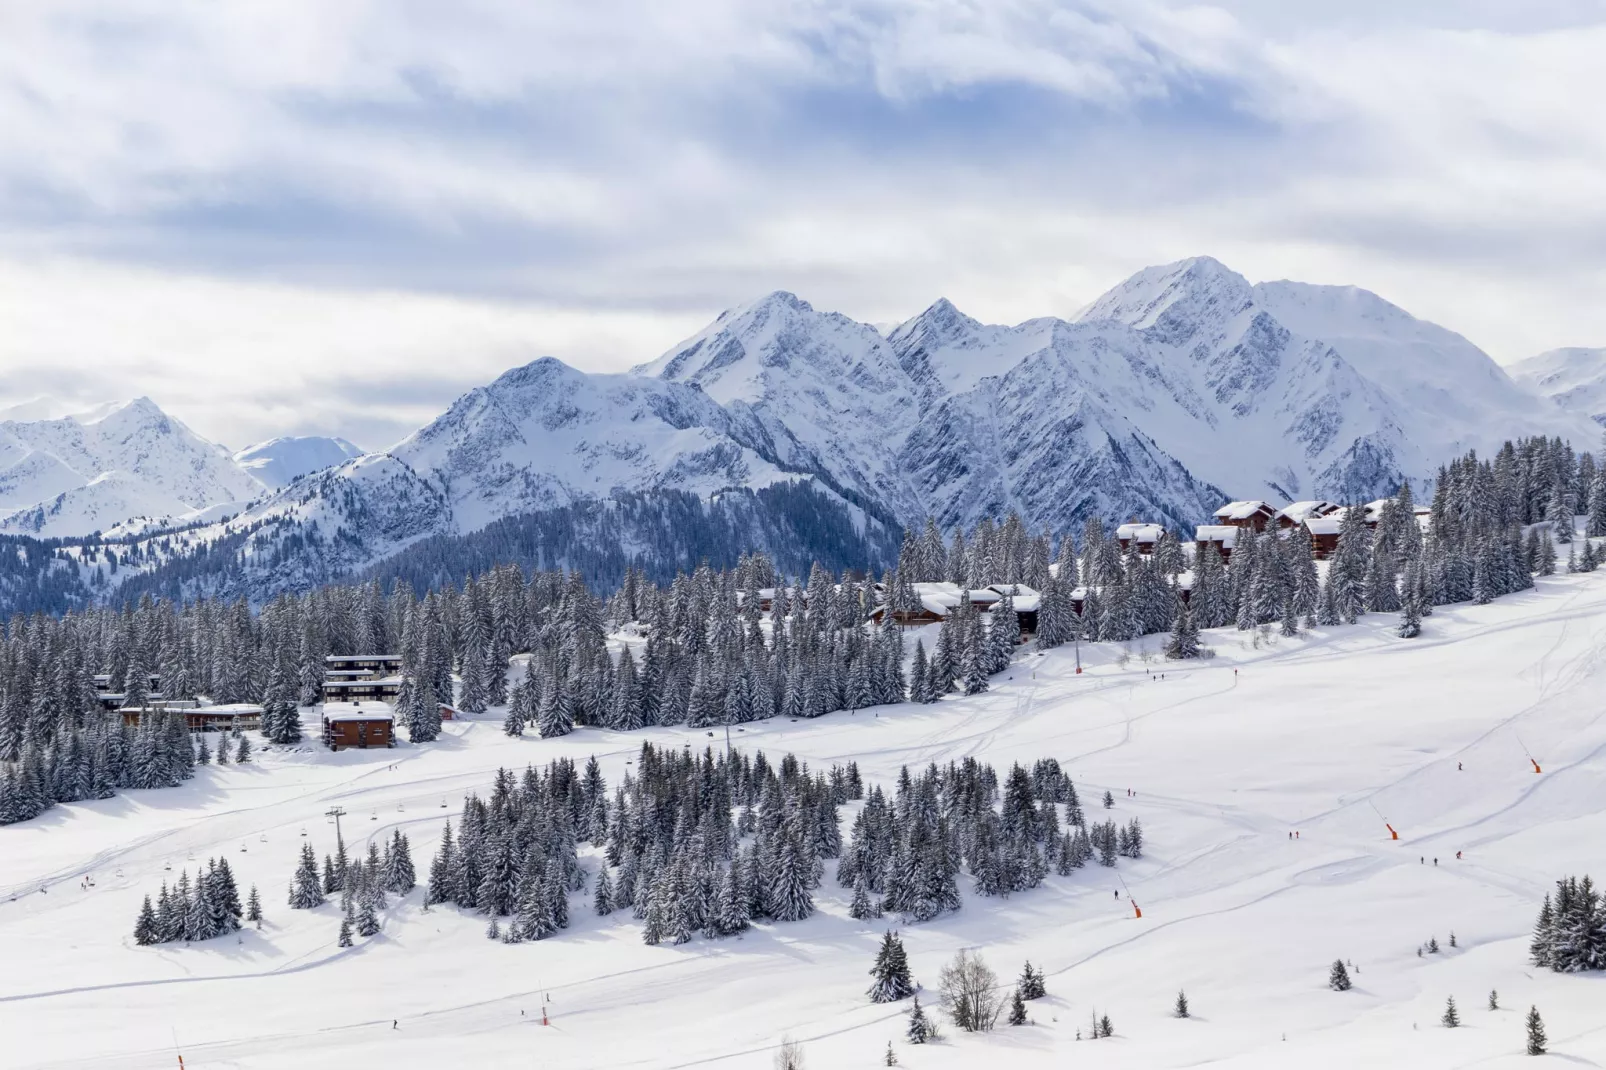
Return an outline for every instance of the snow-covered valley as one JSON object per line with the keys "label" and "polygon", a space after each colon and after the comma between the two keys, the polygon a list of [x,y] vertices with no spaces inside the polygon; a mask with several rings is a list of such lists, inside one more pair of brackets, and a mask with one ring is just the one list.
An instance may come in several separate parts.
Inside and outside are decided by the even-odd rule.
{"label": "snow-covered valley", "polygon": [[[813,919],[756,926],[743,937],[647,947],[628,913],[595,918],[584,893],[572,897],[570,928],[545,941],[509,946],[484,939],[484,917],[446,905],[421,910],[421,889],[388,909],[381,935],[337,949],[338,905],[290,911],[283,892],[306,833],[320,855],[335,845],[324,811],[340,805],[353,852],[399,828],[410,835],[421,880],[443,824],[467,792],[487,793],[495,769],[597,754],[611,790],[644,743],[722,748],[724,740],[682,727],[618,733],[588,728],[554,740],[505,737],[498,712],[448,724],[438,743],[376,751],[262,750],[250,766],[207,766],[186,786],[61,807],[0,831],[0,1029],[8,1039],[0,1064],[36,1067],[174,1066],[176,1042],[188,1067],[531,1065],[550,1067],[767,1067],[783,1034],[802,1042],[810,1067],[880,1066],[890,1040],[902,1066],[1286,1067],[1515,1065],[1529,1005],[1542,1009],[1555,1055],[1587,1065],[1606,1059],[1601,974],[1555,975],[1528,965],[1527,938],[1541,898],[1558,877],[1606,869],[1606,709],[1606,580],[1573,573],[1487,605],[1439,606],[1416,641],[1395,639],[1391,614],[1284,639],[1228,629],[1203,633],[1216,657],[1184,666],[1156,657],[1163,634],[1128,646],[1083,644],[1080,676],[1073,647],[1021,655],[987,695],[750,724],[732,735],[739,749],[796,755],[816,769],[855,759],[868,782],[891,786],[901,769],[974,757],[1000,768],[1054,756],[1074,779],[1092,820],[1105,789],[1116,797],[1111,818],[1143,820],[1146,856],[1111,870],[1091,865],[1004,900],[966,894],[961,911],[901,929],[926,1005],[934,1003],[938,968],[960,948],[975,948],[1007,980],[1029,959],[1047,972],[1048,998],[1029,1004],[1033,1024],[916,1047],[902,1042],[907,1003],[872,1005],[863,992],[885,922],[854,922],[828,863]],[[135,947],[129,933],[142,895],[220,852],[264,896],[265,926],[191,947]],[[1356,964],[1353,990],[1330,992],[1326,969],[1336,956]],[[1077,1041],[1095,1010],[1113,1018],[1114,1039]],[[1462,1029],[1438,1025],[1448,995],[1462,1005]],[[1170,1017],[1177,990],[1186,989],[1195,1017]],[[1417,956],[1431,936],[1443,950]]]}

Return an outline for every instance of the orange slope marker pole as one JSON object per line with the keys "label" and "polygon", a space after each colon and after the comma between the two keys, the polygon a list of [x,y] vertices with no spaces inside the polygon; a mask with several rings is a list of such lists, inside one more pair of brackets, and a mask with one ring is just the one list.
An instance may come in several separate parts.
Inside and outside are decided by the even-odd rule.
{"label": "orange slope marker pole", "polygon": [[1530,761],[1533,765],[1535,774],[1541,774],[1542,770],[1538,762],[1530,756]]}
{"label": "orange slope marker pole", "polygon": [[1396,841],[1399,839],[1398,833],[1384,817],[1382,813],[1369,798],[1368,803],[1378,815],[1380,819],[1384,819],[1384,823],[1390,834],[1391,840]]}
{"label": "orange slope marker pole", "polygon": [[1118,872],[1116,875],[1127,895],[1128,900],[1133,907],[1135,914],[1135,919],[1141,919],[1143,915],[1141,909],[1136,903],[1131,895],[1129,887]]}

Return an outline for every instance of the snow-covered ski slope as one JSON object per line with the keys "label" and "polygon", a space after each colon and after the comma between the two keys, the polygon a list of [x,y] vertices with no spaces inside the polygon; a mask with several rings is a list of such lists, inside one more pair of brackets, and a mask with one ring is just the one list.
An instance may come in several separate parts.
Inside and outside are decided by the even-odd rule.
{"label": "snow-covered ski slope", "polygon": [[[205,767],[191,786],[57,808],[0,836],[0,1065],[34,1067],[173,1067],[175,1030],[187,1067],[768,1067],[783,1033],[803,1041],[809,1068],[874,1067],[892,1039],[904,1067],[1524,1067],[1522,1014],[1539,1005],[1556,1053],[1584,1066],[1606,1062],[1606,975],[1542,975],[1526,964],[1527,938],[1540,898],[1558,876],[1606,871],[1606,573],[1540,579],[1538,589],[1491,605],[1440,608],[1416,642],[1392,638],[1392,615],[1256,648],[1248,632],[1206,632],[1216,658],[1184,666],[1084,645],[1087,673],[1076,676],[1072,649],[1023,656],[987,696],[746,727],[737,744],[824,765],[856,758],[868,779],[890,784],[901,767],[975,756],[1001,767],[1052,754],[1070,769],[1092,820],[1107,788],[1118,820],[1143,819],[1147,856],[1113,871],[1093,865],[1005,901],[967,896],[961,912],[903,930],[915,973],[934,1002],[939,967],[960,947],[977,948],[1005,980],[1028,959],[1046,970],[1049,998],[1029,1005],[1036,1024],[914,1048],[902,1042],[907,1004],[873,1006],[863,995],[882,925],[855,923],[828,866],[812,920],[757,927],[744,938],[647,947],[627,911],[599,920],[577,894],[570,929],[547,941],[510,946],[483,939],[484,919],[441,906],[422,913],[420,890],[389,910],[381,936],[337,950],[338,904],[291,912],[283,894],[306,830],[320,855],[335,844],[323,811],[342,805],[353,853],[403,827],[423,877],[445,819],[499,767],[599,754],[611,787],[644,740],[699,747],[723,742],[683,728],[620,735],[585,729],[559,741],[504,738],[495,718],[450,724],[438,745],[369,752],[264,754],[250,767]],[[261,886],[269,924],[204,945],[136,948],[129,935],[141,896],[222,852],[243,886]],[[1340,955],[1359,967],[1352,992],[1328,991],[1327,966]],[[1115,1022],[1115,1039],[1075,1041],[1095,1009]],[[1453,1032],[1438,1025],[1446,996],[1455,995],[1465,1024]],[[1196,1018],[1169,1017],[1177,989],[1186,989]],[[1144,913],[1114,898],[1120,874]],[[1430,936],[1445,950],[1418,958]],[[1503,1009],[1484,1009],[1492,987]]]}

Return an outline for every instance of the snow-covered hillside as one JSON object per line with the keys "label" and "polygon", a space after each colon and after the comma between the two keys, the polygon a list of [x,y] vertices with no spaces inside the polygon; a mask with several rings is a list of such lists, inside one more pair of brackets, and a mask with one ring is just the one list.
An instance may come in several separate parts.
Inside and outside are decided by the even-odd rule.
{"label": "snow-covered hillside", "polygon": [[[1005,900],[964,893],[963,908],[925,924],[854,921],[829,864],[810,920],[757,926],[741,938],[646,946],[628,910],[596,918],[587,892],[571,898],[571,927],[548,939],[511,946],[484,939],[485,918],[449,905],[422,911],[420,889],[387,910],[381,935],[338,948],[339,905],[292,912],[283,893],[303,841],[333,851],[332,804],[345,808],[344,836],[356,855],[404,829],[421,875],[465,792],[487,793],[495,770],[597,755],[610,785],[629,772],[643,742],[699,748],[723,743],[685,727],[616,733],[588,728],[555,740],[504,737],[499,712],[448,724],[440,743],[392,750],[260,752],[252,766],[207,767],[187,786],[59,807],[0,835],[0,1013],[8,1066],[108,1069],[173,1065],[175,1038],[188,1066],[250,1070],[481,1065],[768,1068],[783,1035],[801,1041],[809,1067],[877,1067],[890,1043],[905,1068],[1188,1067],[1523,1066],[1523,1016],[1531,1004],[1542,1010],[1554,1059],[1589,1066],[1606,1060],[1600,974],[1558,975],[1528,965],[1528,934],[1542,897],[1565,874],[1602,876],[1606,786],[1606,578],[1597,573],[1539,578],[1537,589],[1489,604],[1439,607],[1417,641],[1394,639],[1390,614],[1288,640],[1226,630],[1203,634],[1217,657],[1185,666],[1148,659],[1160,636],[1130,649],[1084,643],[1080,676],[1071,647],[1023,657],[985,696],[745,725],[736,745],[776,760],[792,752],[816,769],[855,759],[867,780],[887,785],[901,769],[976,757],[999,767],[1053,755],[1075,780],[1092,819],[1142,819],[1146,857],[1111,870],[1092,865]],[[1048,998],[1029,1005],[1032,1024],[915,1047],[902,1041],[908,1004],[870,1004],[867,973],[885,927],[900,927],[924,1006],[933,1010],[939,969],[960,948],[976,949],[1006,981],[1028,960],[1046,971]],[[130,934],[142,895],[220,852],[265,901],[265,927],[198,945],[134,946]],[[1328,990],[1328,965],[1337,957],[1354,963],[1352,991]],[[1113,1040],[1076,1039],[1095,1012],[1113,1019]],[[1438,1024],[1447,996],[1461,1004],[1461,1029]],[[1177,990],[1186,990],[1194,1017],[1170,1016]],[[581,861],[594,874],[600,852],[585,846]],[[1108,816],[1094,802],[1107,788],[1115,798]]]}
{"label": "snow-covered hillside", "polygon": [[1522,361],[1510,367],[1512,376],[1535,393],[1548,398],[1564,410],[1586,416],[1599,424],[1606,425],[1606,348],[1569,347],[1548,351]]}
{"label": "snow-covered hillside", "polygon": [[44,420],[7,420],[0,423],[0,531],[62,536],[83,535],[141,518],[152,524],[183,520],[209,508],[246,500],[262,492],[265,486],[236,465],[224,449],[206,441],[144,397],[76,415]]}
{"label": "snow-covered hillside", "polygon": [[267,487],[276,488],[283,486],[302,476],[334,466],[361,455],[363,451],[343,438],[318,436],[286,436],[276,438],[244,448],[232,454],[235,463]]}

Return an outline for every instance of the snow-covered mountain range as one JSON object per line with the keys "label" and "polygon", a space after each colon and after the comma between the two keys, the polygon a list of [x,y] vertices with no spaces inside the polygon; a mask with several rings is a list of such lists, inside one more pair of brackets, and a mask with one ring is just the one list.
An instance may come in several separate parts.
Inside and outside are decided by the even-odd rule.
{"label": "snow-covered mountain range", "polygon": [[[1253,284],[1213,259],[1202,257],[1140,271],[1069,320],[1046,317],[1011,326],[982,324],[943,299],[895,328],[878,329],[779,291],[725,312],[701,332],[627,374],[585,374],[547,356],[461,396],[444,414],[388,451],[307,472],[350,447],[335,440],[275,440],[230,459],[201,447],[195,452],[221,467],[216,496],[192,495],[184,503],[251,493],[238,476],[274,486],[234,519],[196,537],[220,537],[266,520],[279,531],[317,530],[295,553],[323,555],[307,575],[364,567],[423,537],[472,532],[499,518],[631,492],[688,491],[706,498],[724,489],[807,480],[853,516],[895,528],[935,517],[944,527],[1015,509],[1035,528],[1074,529],[1088,516],[1145,518],[1187,528],[1229,497],[1357,499],[1393,492],[1400,480],[1430,481],[1440,464],[1470,448],[1489,450],[1508,437],[1540,433],[1591,442],[1599,431],[1585,413],[1565,409],[1514,381],[1474,344],[1360,289],[1281,282]],[[297,572],[281,551],[274,568]]]}
{"label": "snow-covered mountain range", "polygon": [[1544,352],[1513,365],[1510,370],[1514,379],[1532,391],[1551,400],[1564,410],[1585,415],[1599,424],[1606,425],[1606,348],[1569,347]]}
{"label": "snow-covered mountain range", "polygon": [[444,415],[377,459],[339,469],[258,508],[307,510],[319,499],[362,500],[378,516],[390,511],[374,498],[377,473],[388,495],[399,487],[462,531],[502,515],[621,492],[671,488],[700,492],[802,478],[891,523],[970,523],[983,514],[1016,509],[1034,525],[1066,530],[1088,516],[1143,516],[1182,526],[1200,520],[1227,496],[1357,498],[1390,492],[1402,478],[1428,480],[1448,457],[1522,434],[1593,436],[1589,423],[1524,390],[1472,343],[1359,289],[1278,282],[1255,285],[1208,257],[1140,271],[1070,321],[1044,317],[1013,326],[982,325],[943,300],[886,333],[780,291],[728,311],[703,331],[626,375],[585,374],[549,357],[513,370],[460,398]]}
{"label": "snow-covered mountain range", "polygon": [[208,510],[243,502],[264,492],[264,485],[236,465],[225,449],[205,440],[144,397],[61,418],[0,421],[0,530],[50,536],[77,536],[140,520],[152,526],[196,517]]}

